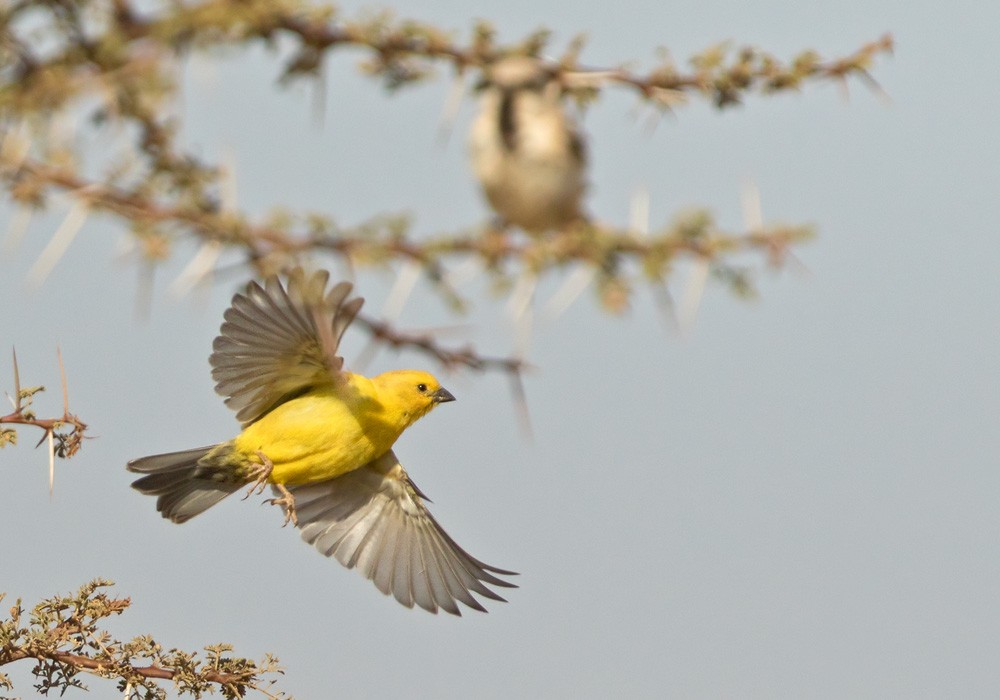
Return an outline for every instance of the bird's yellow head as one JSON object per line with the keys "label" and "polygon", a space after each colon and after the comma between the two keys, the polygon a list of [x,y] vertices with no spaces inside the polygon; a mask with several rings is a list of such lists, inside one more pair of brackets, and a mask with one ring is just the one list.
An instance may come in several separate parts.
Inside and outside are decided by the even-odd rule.
{"label": "bird's yellow head", "polygon": [[456,400],[453,395],[441,386],[440,382],[432,375],[426,372],[417,370],[397,370],[384,373],[372,378],[372,382],[377,387],[380,402],[393,413],[398,412],[408,426],[423,416],[438,404]]}

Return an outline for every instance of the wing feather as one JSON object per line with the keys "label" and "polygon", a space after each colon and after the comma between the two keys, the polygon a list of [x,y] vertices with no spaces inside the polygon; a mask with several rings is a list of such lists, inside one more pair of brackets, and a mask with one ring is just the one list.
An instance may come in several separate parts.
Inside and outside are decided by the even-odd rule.
{"label": "wing feather", "polygon": [[413,530],[408,520],[402,519],[397,537],[394,565],[394,572],[392,584],[394,597],[407,607],[412,608],[415,602],[415,590],[420,584],[421,577],[413,568],[413,554],[418,551],[412,538]]}
{"label": "wing feather", "polygon": [[262,285],[252,281],[243,292],[236,294],[225,313],[219,336],[215,339],[210,361],[217,391],[245,426],[255,421],[284,401],[317,387],[335,384],[342,379],[343,359],[337,354],[340,339],[361,308],[363,298],[348,299],[352,289],[351,283],[341,282],[326,293],[329,276],[324,270],[308,275],[300,269],[295,269],[284,284],[275,276],[269,277]]}
{"label": "wing feather", "polygon": [[[384,594],[388,595],[393,588],[394,572],[396,561],[397,543],[400,532],[396,512],[384,513],[384,517],[380,518],[369,534],[373,546],[363,549],[363,553],[372,553],[369,564],[369,577],[374,581],[377,588]],[[405,599],[400,603],[406,604]]]}
{"label": "wing feather", "polygon": [[[422,550],[417,544],[414,529],[411,524],[411,539],[408,546],[410,552],[413,587],[413,594],[415,603],[425,610],[433,611],[435,598],[440,597],[452,603],[453,610],[447,610],[453,614],[458,614],[457,606],[454,606],[454,602],[446,595],[438,595],[434,582],[434,576],[429,569]],[[436,567],[435,563],[431,561],[430,565]]]}
{"label": "wing feather", "polygon": [[295,498],[298,523],[303,539],[314,546],[324,555],[334,557],[347,568],[356,568],[381,591],[408,607],[418,606],[435,614],[439,610],[460,615],[459,602],[475,610],[486,611],[473,594],[499,601],[505,600],[489,587],[517,587],[498,576],[510,576],[516,573],[487,565],[466,553],[441,527],[426,508],[422,495],[412,483],[392,451],[360,469],[322,483],[287,486]]}

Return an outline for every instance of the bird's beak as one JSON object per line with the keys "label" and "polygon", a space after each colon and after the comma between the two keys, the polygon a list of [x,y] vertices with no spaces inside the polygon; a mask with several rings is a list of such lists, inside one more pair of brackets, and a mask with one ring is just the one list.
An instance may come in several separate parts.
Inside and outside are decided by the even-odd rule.
{"label": "bird's beak", "polygon": [[435,404],[436,403],[441,403],[448,402],[456,400],[454,396],[448,391],[442,387],[435,391],[431,396]]}

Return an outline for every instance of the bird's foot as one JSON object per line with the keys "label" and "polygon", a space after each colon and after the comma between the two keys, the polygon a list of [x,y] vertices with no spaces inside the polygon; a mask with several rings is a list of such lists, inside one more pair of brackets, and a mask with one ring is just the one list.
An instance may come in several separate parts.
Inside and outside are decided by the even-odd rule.
{"label": "bird's foot", "polygon": [[258,450],[256,453],[261,460],[261,464],[255,465],[248,475],[248,480],[253,480],[247,492],[244,496],[242,500],[246,500],[249,496],[263,494],[274,467],[273,463],[263,452]]}
{"label": "bird's foot", "polygon": [[285,527],[290,522],[296,527],[298,523],[295,505],[295,499],[292,493],[282,484],[273,484],[281,493],[281,497],[270,499],[266,502],[271,505],[279,505],[283,507],[285,518],[282,527]]}

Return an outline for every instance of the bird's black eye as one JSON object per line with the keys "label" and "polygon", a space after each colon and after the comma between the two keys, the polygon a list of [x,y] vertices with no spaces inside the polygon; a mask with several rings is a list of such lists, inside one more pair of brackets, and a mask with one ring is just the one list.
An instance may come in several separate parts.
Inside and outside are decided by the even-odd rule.
{"label": "bird's black eye", "polygon": [[422,393],[427,391],[427,385],[423,383],[421,383],[417,385],[417,387],[418,391],[422,392]]}

